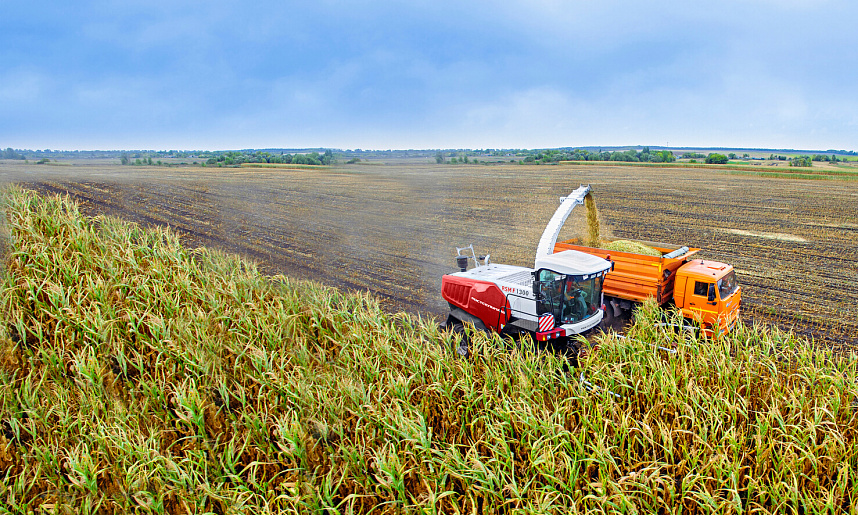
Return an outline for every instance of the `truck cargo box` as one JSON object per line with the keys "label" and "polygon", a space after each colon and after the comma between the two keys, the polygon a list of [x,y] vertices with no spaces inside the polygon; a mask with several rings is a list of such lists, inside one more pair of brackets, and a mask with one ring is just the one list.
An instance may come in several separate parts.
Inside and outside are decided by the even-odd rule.
{"label": "truck cargo box", "polygon": [[684,247],[648,241],[632,240],[651,247],[662,253],[661,257],[596,248],[580,245],[578,238],[555,243],[554,252],[566,250],[576,250],[614,261],[614,268],[605,278],[603,289],[605,295],[642,303],[649,296],[654,297],[660,306],[672,299],[676,271],[700,249]]}

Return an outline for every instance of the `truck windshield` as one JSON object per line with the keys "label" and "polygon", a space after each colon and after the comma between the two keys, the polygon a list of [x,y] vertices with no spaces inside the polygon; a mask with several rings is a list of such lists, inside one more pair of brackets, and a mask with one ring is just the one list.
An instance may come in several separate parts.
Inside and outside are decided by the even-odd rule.
{"label": "truck windshield", "polygon": [[540,294],[538,304],[539,314],[549,313],[553,315],[559,325],[579,322],[595,314],[598,310],[601,299],[602,277],[592,277],[585,280],[580,277],[563,275],[544,269],[539,272],[537,283],[537,287]]}
{"label": "truck windshield", "polygon": [[739,285],[734,271],[735,270],[731,271],[717,282],[721,299],[725,299],[732,294],[737,290]]}

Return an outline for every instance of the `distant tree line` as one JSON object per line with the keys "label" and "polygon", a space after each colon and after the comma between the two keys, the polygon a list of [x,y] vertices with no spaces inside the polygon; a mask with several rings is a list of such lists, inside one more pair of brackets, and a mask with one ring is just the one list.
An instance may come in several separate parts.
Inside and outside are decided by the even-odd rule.
{"label": "distant tree line", "polygon": [[308,165],[328,165],[333,164],[334,160],[333,154],[331,150],[326,150],[323,155],[315,151],[308,154],[272,154],[268,152],[260,151],[251,152],[235,151],[220,153],[216,156],[211,157],[206,161],[206,165],[225,166],[232,166],[247,163],[297,164]]}
{"label": "distant tree line", "polygon": [[820,154],[816,154],[812,156],[812,161],[816,161],[818,162],[825,161],[833,163],[837,162],[842,161],[842,159],[838,159],[836,155],[833,154],[829,156]]}
{"label": "distant tree line", "polygon": [[[480,164],[481,162],[478,157],[473,156],[480,151],[466,152],[451,152],[449,161],[441,151],[437,151],[434,157],[437,164]],[[481,164],[487,164],[487,161],[483,160]]]}
{"label": "distant tree line", "polygon": [[[334,156],[332,150],[327,150],[323,153],[313,152],[304,154],[274,153],[266,151],[242,150],[244,151],[210,151],[200,152],[196,155],[201,158],[203,166],[236,166],[246,163],[259,163],[325,165],[333,164]],[[153,159],[153,155],[157,157],[189,157],[181,153],[173,151],[167,152],[154,152],[148,156],[139,152],[131,153],[124,151],[119,154],[120,164],[125,165],[174,166],[171,162]]]}
{"label": "distant tree line", "polygon": [[5,159],[24,160],[25,156],[17,152],[11,148],[7,148],[1,152],[0,158]]}
{"label": "distant tree line", "polygon": [[155,160],[150,156],[144,157],[132,157],[126,152],[120,153],[120,163],[123,165],[130,165],[141,166],[145,165],[152,166],[170,166],[172,165],[159,159]]}
{"label": "distant tree line", "polygon": [[516,154],[525,156],[521,163],[538,164],[554,164],[564,161],[608,161],[666,163],[674,162],[676,158],[672,152],[666,150],[658,151],[653,151],[648,147],[643,147],[640,151],[632,149],[621,151],[592,151],[584,149],[558,149],[536,150],[528,152],[520,152]]}

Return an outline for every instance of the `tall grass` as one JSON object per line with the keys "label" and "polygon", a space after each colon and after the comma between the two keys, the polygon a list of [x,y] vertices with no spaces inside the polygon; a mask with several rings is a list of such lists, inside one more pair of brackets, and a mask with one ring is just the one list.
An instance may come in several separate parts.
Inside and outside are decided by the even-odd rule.
{"label": "tall grass", "polygon": [[251,263],[212,250],[186,250],[170,230],[142,228],[113,219],[83,217],[69,200],[12,189],[4,195],[8,242],[0,330],[0,512],[123,513],[264,513],[281,512],[378,513],[619,512],[826,513],[848,511],[857,498],[855,361],[832,356],[777,330],[741,327],[728,338],[705,340],[663,332],[660,311],[648,305],[625,338],[610,334],[572,370],[562,358],[478,334],[471,335],[474,352],[465,360],[446,350],[454,343],[429,320],[385,313],[373,297],[259,274]]}

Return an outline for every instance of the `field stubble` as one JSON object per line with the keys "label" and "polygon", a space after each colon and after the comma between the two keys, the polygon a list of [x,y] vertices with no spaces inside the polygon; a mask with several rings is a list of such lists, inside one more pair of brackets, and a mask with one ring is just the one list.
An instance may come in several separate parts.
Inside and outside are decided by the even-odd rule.
{"label": "field stubble", "polygon": [[[529,266],[541,232],[557,205],[557,199],[581,184],[591,184],[602,221],[602,233],[616,238],[649,240],[703,248],[700,257],[734,264],[743,285],[745,322],[771,322],[836,346],[858,342],[858,230],[858,199],[850,182],[774,179],[734,175],[715,170],[589,166],[446,166],[402,163],[386,166],[351,166],[324,170],[208,169],[124,169],[118,166],[95,165],[61,169],[0,165],[5,179],[48,193],[69,193],[88,214],[109,214],[148,224],[169,225],[181,233],[187,244],[215,247],[244,254],[258,261],[263,270],[352,289],[367,289],[385,298],[388,309],[440,316],[446,308],[439,294],[441,275],[453,269],[454,246],[473,243],[478,252],[492,254],[492,261]],[[587,227],[583,208],[572,217],[570,227]]]}

